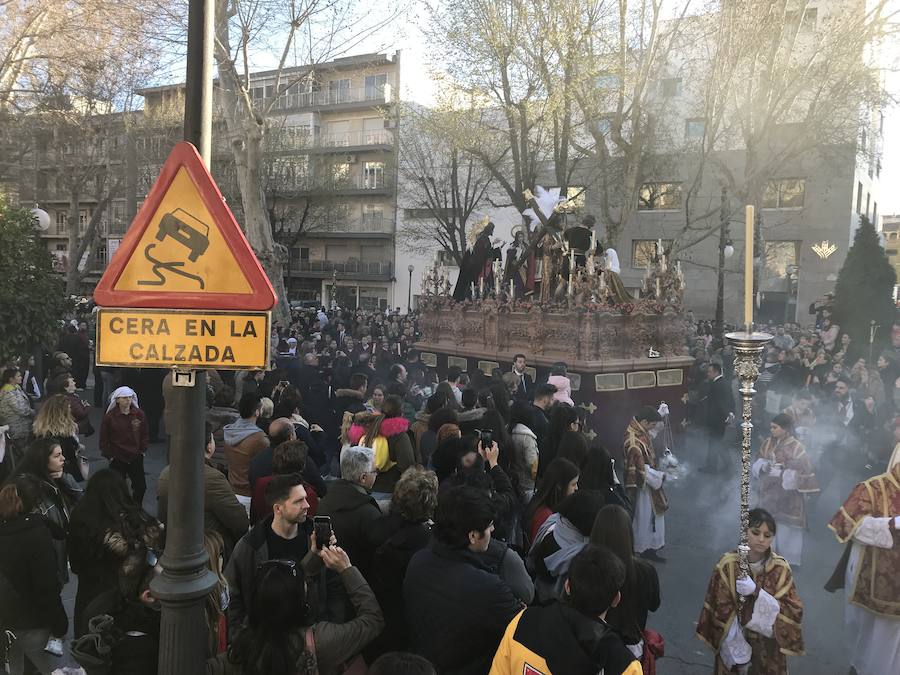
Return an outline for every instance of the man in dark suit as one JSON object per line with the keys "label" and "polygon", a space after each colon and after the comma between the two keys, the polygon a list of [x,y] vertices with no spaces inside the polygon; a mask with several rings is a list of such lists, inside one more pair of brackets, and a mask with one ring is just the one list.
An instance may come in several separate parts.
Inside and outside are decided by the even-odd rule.
{"label": "man in dark suit", "polygon": [[550,427],[547,412],[554,400],[554,395],[557,391],[556,386],[548,383],[538,384],[534,391],[534,400],[531,404],[534,424],[532,430],[536,436],[539,454],[538,476],[541,476],[552,459],[546,447]]}
{"label": "man in dark suit", "polygon": [[723,377],[721,365],[714,362],[709,364],[707,371],[708,386],[705,401],[705,414],[704,425],[707,433],[708,449],[706,465],[699,470],[705,473],[720,473],[719,464],[721,460],[726,471],[733,466],[733,459],[723,440],[726,428],[733,421],[735,407],[730,382]]}
{"label": "man in dark suit", "polygon": [[513,397],[518,400],[531,400],[534,395],[534,383],[532,377],[525,371],[526,365],[526,356],[520,353],[514,356],[512,372],[516,373],[519,377],[519,383]]}
{"label": "man in dark suit", "polygon": [[830,430],[832,440],[825,443],[816,470],[821,494],[828,487],[835,476],[841,476],[843,480],[841,492],[846,492],[855,480],[848,482],[847,479],[858,473],[865,457],[863,437],[866,429],[877,427],[877,423],[863,401],[851,395],[851,381],[842,374],[834,384],[831,399],[823,401],[821,419],[824,427]]}

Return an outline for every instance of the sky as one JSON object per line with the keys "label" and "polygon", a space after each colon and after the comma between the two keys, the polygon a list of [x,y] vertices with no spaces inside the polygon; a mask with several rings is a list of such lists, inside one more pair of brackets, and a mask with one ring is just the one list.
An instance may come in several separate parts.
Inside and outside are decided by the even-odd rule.
{"label": "sky", "polygon": [[[879,202],[882,215],[900,214],[900,137],[900,69],[900,46],[885,59],[885,80],[888,91],[897,102],[885,111],[882,167]],[[420,10],[406,16],[401,22],[396,47],[402,49],[401,63],[402,67],[402,99],[426,105],[435,101],[436,88],[428,69],[429,52],[421,29],[427,22],[427,14]],[[893,0],[897,6],[895,10],[900,11],[900,0]],[[888,68],[888,60],[892,68]]]}
{"label": "sky", "polygon": [[[432,104],[436,97],[436,86],[429,70],[430,52],[423,31],[429,20],[429,7],[446,0],[409,0],[408,9],[388,27],[370,36],[354,48],[351,53],[379,52],[390,53],[401,49],[401,100],[427,105]],[[900,214],[900,164],[900,104],[896,104],[885,111],[885,121],[883,141],[883,155],[879,202],[882,215]],[[894,51],[885,57],[885,67],[890,62],[894,69],[886,69],[885,78],[887,89],[894,99],[900,102],[900,45],[895,44]],[[278,50],[273,49],[255,55],[255,70],[277,67]],[[671,11],[676,13],[686,0],[672,0]],[[900,0],[890,0],[890,10],[900,12]],[[373,16],[373,10],[368,9],[369,17]]]}

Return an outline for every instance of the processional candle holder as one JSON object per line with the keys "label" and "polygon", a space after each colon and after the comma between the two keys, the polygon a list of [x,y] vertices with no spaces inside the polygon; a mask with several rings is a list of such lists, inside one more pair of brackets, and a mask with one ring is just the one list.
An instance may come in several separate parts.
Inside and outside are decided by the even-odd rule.
{"label": "processional candle holder", "polygon": [[[755,386],[759,373],[762,353],[774,336],[763,332],[752,332],[749,326],[744,331],[728,333],[725,337],[734,349],[734,370],[740,380],[740,392],[742,403],[742,417],[740,495],[740,526],[739,563],[742,576],[750,576],[748,534],[749,516],[750,480],[752,425],[752,406],[753,398],[756,393]],[[743,597],[739,597],[739,603],[743,606]]]}

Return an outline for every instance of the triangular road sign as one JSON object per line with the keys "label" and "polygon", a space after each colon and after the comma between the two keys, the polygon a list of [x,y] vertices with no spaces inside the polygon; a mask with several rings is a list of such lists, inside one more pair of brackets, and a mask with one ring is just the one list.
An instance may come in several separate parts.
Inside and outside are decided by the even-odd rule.
{"label": "triangular road sign", "polygon": [[194,146],[187,142],[180,142],[173,149],[162,168],[156,181],[94,291],[94,299],[99,306],[151,308],[240,310],[268,310],[276,303],[276,297],[271,284]]}

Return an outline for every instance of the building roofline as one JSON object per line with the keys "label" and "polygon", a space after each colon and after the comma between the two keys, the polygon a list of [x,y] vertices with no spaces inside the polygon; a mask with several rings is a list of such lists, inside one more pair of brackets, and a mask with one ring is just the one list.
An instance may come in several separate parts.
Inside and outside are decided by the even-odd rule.
{"label": "building roofline", "polygon": [[[354,69],[367,66],[392,65],[398,63],[395,55],[376,52],[337,58],[330,61],[317,64],[286,67],[282,69],[282,75],[293,75],[317,71],[337,71],[349,69]],[[185,85],[184,81],[138,89],[136,93],[143,96],[150,93],[182,89]],[[263,78],[273,76],[278,73],[278,69],[252,72],[250,78]],[[218,78],[214,78],[214,83],[218,83]]]}

